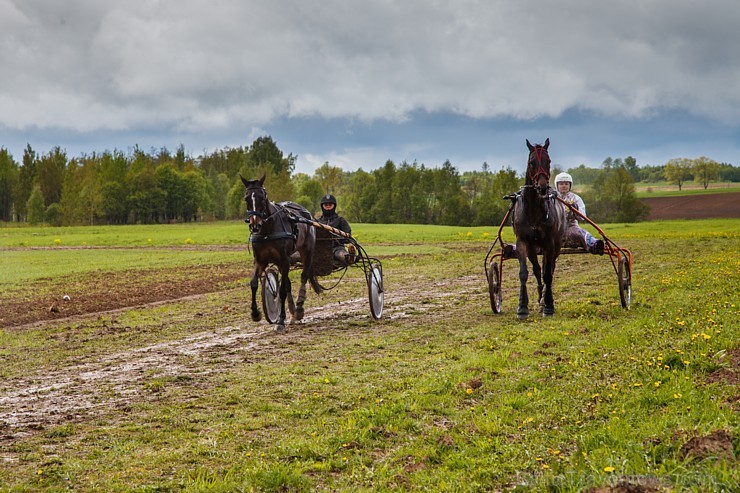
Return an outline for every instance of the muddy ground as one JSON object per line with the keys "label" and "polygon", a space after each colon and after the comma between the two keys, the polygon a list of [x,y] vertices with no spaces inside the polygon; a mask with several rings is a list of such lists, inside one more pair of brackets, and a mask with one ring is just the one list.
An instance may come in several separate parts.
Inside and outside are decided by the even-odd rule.
{"label": "muddy ground", "polygon": [[640,199],[651,207],[651,211],[648,220],[688,219],[723,218],[740,218],[740,191],[706,195],[692,195],[677,197],[661,197]]}

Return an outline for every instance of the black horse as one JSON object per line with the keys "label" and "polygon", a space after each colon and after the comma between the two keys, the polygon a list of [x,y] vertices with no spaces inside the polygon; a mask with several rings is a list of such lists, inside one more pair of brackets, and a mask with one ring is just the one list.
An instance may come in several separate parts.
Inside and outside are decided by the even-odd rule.
{"label": "black horse", "polygon": [[[280,274],[279,294],[281,307],[278,321],[276,325],[276,331],[281,332],[285,330],[285,301],[289,299],[289,307],[294,320],[301,320],[304,314],[303,304],[306,297],[306,283],[309,282],[316,293],[320,293],[322,289],[312,271],[312,264],[316,238],[314,228],[310,224],[298,223],[296,217],[312,218],[308,210],[297,204],[290,202],[276,203],[269,201],[264,186],[265,174],[258,180],[247,180],[240,176],[246,188],[244,199],[247,205],[247,220],[251,234],[250,239],[254,255],[254,272],[250,284],[252,293],[251,314],[252,320],[259,321],[262,317],[257,304],[256,297],[260,279],[270,263],[276,265]],[[290,264],[289,256],[296,251],[300,253],[302,265],[301,284],[296,305],[292,303],[291,283],[289,278]]]}
{"label": "black horse", "polygon": [[[529,316],[528,299],[526,284],[528,277],[527,258],[529,258],[538,284],[539,302],[544,305],[544,316],[554,315],[555,311],[552,284],[557,257],[559,256],[566,226],[566,217],[564,205],[555,199],[556,192],[549,187],[550,171],[550,158],[548,153],[549,137],[543,145],[533,145],[527,140],[529,153],[525,184],[521,191],[515,198],[512,223],[516,239],[516,250],[520,264],[520,295],[517,313],[520,319],[525,319]],[[543,254],[544,286],[543,291],[542,274],[537,254]]]}

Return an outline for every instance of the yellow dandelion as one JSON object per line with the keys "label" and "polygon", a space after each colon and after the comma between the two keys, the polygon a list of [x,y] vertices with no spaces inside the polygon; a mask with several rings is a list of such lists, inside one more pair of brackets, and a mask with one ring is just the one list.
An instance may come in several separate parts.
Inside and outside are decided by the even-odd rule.
{"label": "yellow dandelion", "polygon": [[662,382],[660,381],[656,381],[655,383],[654,381],[654,385],[656,388],[660,387],[660,386]]}
{"label": "yellow dandelion", "polygon": [[615,470],[615,468],[611,466],[606,466],[608,467],[604,467],[604,471],[608,473],[614,472]]}
{"label": "yellow dandelion", "polygon": [[473,390],[472,388],[467,388],[466,391],[467,394],[472,394]]}

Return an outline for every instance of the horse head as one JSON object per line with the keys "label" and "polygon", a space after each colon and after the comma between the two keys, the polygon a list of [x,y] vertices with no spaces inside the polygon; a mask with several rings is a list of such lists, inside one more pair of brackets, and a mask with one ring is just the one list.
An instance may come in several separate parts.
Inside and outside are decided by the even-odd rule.
{"label": "horse head", "polygon": [[265,173],[259,180],[247,180],[240,175],[240,177],[246,189],[244,197],[247,207],[247,219],[244,221],[249,223],[250,232],[258,234],[265,223],[270,214],[269,209],[269,202],[266,189],[264,187]]}
{"label": "horse head", "polygon": [[550,142],[548,137],[543,145],[538,144],[533,145],[526,139],[526,143],[529,150],[526,178],[525,184],[535,186],[541,194],[545,194],[549,183],[550,175],[550,167],[551,161],[548,152]]}

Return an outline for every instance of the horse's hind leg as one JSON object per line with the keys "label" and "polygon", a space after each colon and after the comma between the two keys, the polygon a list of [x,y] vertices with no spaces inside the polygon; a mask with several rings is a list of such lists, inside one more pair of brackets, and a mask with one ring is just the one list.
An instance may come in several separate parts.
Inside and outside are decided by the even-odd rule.
{"label": "horse's hind leg", "polygon": [[288,309],[294,320],[295,317],[295,313],[296,307],[292,293],[292,288],[291,290],[287,295]]}
{"label": "horse's hind leg", "polygon": [[298,321],[302,320],[305,312],[303,307],[305,300],[307,296],[306,290],[306,286],[308,279],[307,274],[303,273],[301,275],[301,281],[295,308],[295,312],[293,314],[294,320]]}
{"label": "horse's hind leg", "polygon": [[519,274],[520,282],[520,289],[519,304],[517,312],[518,318],[521,320],[528,318],[529,314],[527,289],[526,284],[528,277],[528,273],[526,256],[522,255],[519,260],[520,262],[520,270]]}

